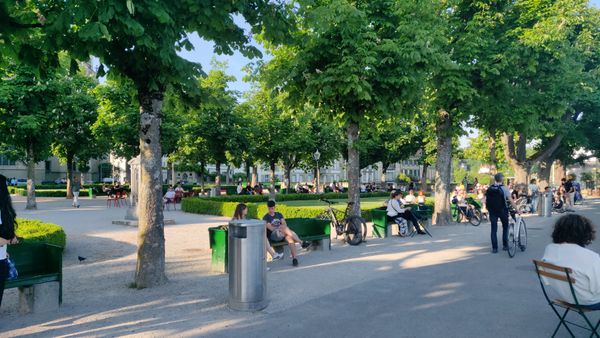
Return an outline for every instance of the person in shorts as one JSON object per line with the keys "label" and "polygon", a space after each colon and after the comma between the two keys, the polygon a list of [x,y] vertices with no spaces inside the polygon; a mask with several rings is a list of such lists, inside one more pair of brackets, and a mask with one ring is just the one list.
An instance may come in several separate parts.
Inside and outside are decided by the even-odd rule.
{"label": "person in shorts", "polygon": [[267,231],[267,236],[271,242],[276,242],[287,241],[292,257],[292,263],[294,267],[298,265],[296,246],[295,243],[301,243],[302,248],[307,248],[310,246],[310,242],[302,241],[298,236],[298,235],[287,226],[285,219],[281,213],[275,211],[276,207],[276,202],[270,199],[267,203],[268,208],[268,212],[264,215],[263,219],[266,223]]}

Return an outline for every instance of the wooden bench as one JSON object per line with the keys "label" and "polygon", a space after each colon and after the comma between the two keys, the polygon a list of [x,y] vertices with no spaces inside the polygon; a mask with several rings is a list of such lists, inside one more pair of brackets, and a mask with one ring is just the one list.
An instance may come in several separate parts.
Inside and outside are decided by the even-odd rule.
{"label": "wooden bench", "polygon": [[[290,218],[285,220],[289,228],[295,232],[302,240],[311,242],[310,250],[324,250],[326,246],[331,251],[331,240],[330,242],[331,226],[329,220],[323,220],[307,218]],[[287,246],[287,242],[283,241],[277,242],[270,242],[271,246],[275,249],[282,246],[284,250]]]}
{"label": "wooden bench", "polygon": [[18,271],[18,277],[13,280],[6,280],[5,289],[19,287],[19,309],[21,313],[38,312],[56,310],[62,302],[62,262],[63,248],[58,246],[45,243],[24,241],[23,243],[8,246],[8,252]]}

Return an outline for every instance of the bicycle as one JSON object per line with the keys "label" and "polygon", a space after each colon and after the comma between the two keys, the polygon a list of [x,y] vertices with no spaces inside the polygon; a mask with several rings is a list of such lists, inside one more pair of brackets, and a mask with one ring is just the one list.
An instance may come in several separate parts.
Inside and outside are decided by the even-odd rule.
{"label": "bicycle", "polygon": [[359,216],[352,215],[348,217],[348,211],[354,203],[349,201],[342,217],[338,217],[340,211],[336,210],[331,207],[332,204],[337,204],[337,202],[322,199],[320,200],[328,204],[325,211],[315,218],[330,220],[336,232],[336,237],[343,235],[345,242],[351,245],[357,245],[366,241],[367,226],[365,220]]}
{"label": "bicycle", "polygon": [[532,209],[529,198],[525,196],[518,198],[515,202],[515,203],[517,206],[517,210],[522,213],[530,213]]}
{"label": "bicycle", "polygon": [[508,255],[512,258],[516,253],[516,251],[517,245],[523,253],[526,249],[527,243],[527,228],[525,222],[520,214],[516,214],[515,210],[511,208],[510,213],[511,218],[509,219],[508,232]]}
{"label": "bicycle", "polygon": [[473,204],[468,202],[466,206],[466,210],[463,210],[463,207],[457,205],[457,222],[461,222],[462,218],[466,218],[471,225],[475,226],[479,226],[481,222],[481,211]]}

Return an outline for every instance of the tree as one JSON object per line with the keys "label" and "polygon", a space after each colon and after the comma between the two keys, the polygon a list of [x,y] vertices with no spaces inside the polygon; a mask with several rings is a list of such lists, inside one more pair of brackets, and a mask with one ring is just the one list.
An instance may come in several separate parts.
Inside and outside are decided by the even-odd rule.
{"label": "tree", "polygon": [[53,110],[60,98],[52,83],[52,79],[42,79],[35,75],[35,71],[29,66],[12,64],[0,69],[2,81],[0,83],[0,134],[4,135],[0,141],[0,151],[9,157],[27,164],[27,202],[26,209],[37,209],[35,194],[35,163],[46,159],[49,155],[52,133],[49,126],[54,114]]}
{"label": "tree", "polygon": [[246,19],[253,33],[262,33],[267,40],[284,37],[288,30],[282,4],[261,0],[246,0],[227,3],[200,2],[187,0],[172,2],[140,0],[134,1],[109,0],[100,2],[78,1],[61,2],[43,1],[39,9],[45,20],[43,30],[48,44],[56,50],[66,49],[78,60],[87,60],[91,54],[99,58],[101,64],[97,75],[102,76],[106,70],[131,79],[136,89],[139,106],[139,140],[141,159],[141,179],[138,210],[139,218],[139,244],[135,283],[140,288],[158,285],[166,281],[164,270],[164,228],[162,211],[160,126],[164,93],[170,84],[181,87],[187,83],[191,89],[196,75],[200,74],[200,67],[177,56],[177,50],[194,48],[187,37],[187,33],[197,31],[201,37],[216,42],[215,50],[220,53],[231,53],[233,49],[239,49],[247,56],[259,56],[261,52],[248,44],[249,38],[242,29],[235,24],[232,14],[240,14]]}
{"label": "tree", "polygon": [[53,132],[52,139],[52,153],[67,165],[67,198],[72,198],[71,186],[73,177],[74,165],[78,163],[86,163],[92,158],[98,158],[104,154],[107,148],[100,147],[90,128],[97,119],[97,103],[92,93],[96,83],[94,79],[82,74],[76,74],[72,76],[62,75],[51,83],[57,94],[58,98],[51,107],[53,114],[50,121],[50,125]]}
{"label": "tree", "polygon": [[265,66],[272,86],[288,93],[291,100],[310,103],[345,129],[347,138],[349,189],[349,201],[353,202],[350,214],[360,215],[359,177],[360,173],[359,150],[357,146],[361,125],[376,123],[392,113],[406,114],[405,107],[410,106],[414,98],[418,98],[427,70],[429,55],[432,51],[428,43],[430,32],[426,21],[431,12],[428,4],[411,1],[394,2],[384,1],[356,1],[333,0],[329,1],[300,1],[297,19],[301,28],[290,47],[273,49],[274,58]]}

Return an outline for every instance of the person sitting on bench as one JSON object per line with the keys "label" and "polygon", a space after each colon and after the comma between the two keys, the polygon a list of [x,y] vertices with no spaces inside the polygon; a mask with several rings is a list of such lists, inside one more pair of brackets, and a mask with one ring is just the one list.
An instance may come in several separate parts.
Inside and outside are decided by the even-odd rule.
{"label": "person sitting on bench", "polygon": [[293,266],[298,266],[298,262],[297,257],[295,243],[301,243],[302,248],[307,249],[310,245],[310,243],[301,240],[296,233],[289,228],[282,214],[275,211],[276,203],[272,200],[267,201],[268,211],[264,216],[263,219],[266,223],[267,237],[274,242],[280,242],[285,240],[288,244],[292,257],[292,262]]}
{"label": "person sitting on bench", "polygon": [[425,232],[421,229],[418,221],[414,214],[408,209],[403,208],[400,204],[400,198],[401,196],[399,192],[393,191],[390,196],[390,200],[387,204],[387,208],[386,210],[388,218],[389,219],[398,224],[398,218],[402,218],[407,220],[411,222],[417,231],[418,234],[425,234]]}

